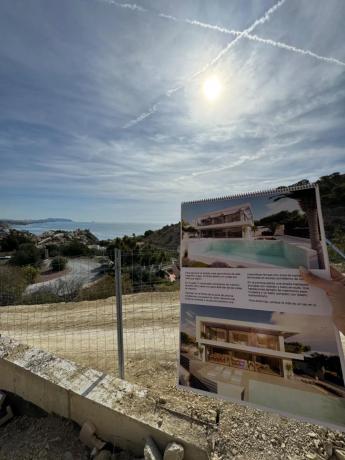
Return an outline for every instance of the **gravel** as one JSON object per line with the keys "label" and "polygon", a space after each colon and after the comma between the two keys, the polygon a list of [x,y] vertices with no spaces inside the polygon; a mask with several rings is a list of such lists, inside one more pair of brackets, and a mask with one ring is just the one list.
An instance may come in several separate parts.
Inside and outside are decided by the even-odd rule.
{"label": "gravel", "polygon": [[56,416],[50,415],[38,418],[25,416],[17,416],[8,423],[0,428],[0,460],[85,460],[90,458],[90,454],[89,449],[82,444],[78,438],[80,428],[72,422]]}

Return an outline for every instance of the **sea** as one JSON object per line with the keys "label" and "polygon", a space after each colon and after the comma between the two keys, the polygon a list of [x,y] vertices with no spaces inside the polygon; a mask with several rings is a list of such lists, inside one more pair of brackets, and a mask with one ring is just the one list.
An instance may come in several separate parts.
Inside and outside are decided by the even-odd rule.
{"label": "sea", "polygon": [[166,222],[144,223],[111,223],[89,222],[61,221],[53,221],[55,222],[34,223],[26,225],[11,225],[12,228],[23,231],[28,231],[36,235],[40,235],[45,232],[51,230],[55,230],[72,231],[78,229],[87,229],[100,240],[104,240],[113,239],[117,237],[122,237],[126,235],[131,236],[133,235],[131,234],[140,235],[144,234],[146,230],[156,230],[166,225]]}

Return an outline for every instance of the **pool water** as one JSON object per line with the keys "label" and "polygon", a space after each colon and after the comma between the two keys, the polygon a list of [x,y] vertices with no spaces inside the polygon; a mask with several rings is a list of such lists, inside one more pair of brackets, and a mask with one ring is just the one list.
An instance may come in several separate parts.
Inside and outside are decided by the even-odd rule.
{"label": "pool water", "polygon": [[217,259],[240,262],[245,261],[261,264],[265,264],[287,268],[297,268],[301,265],[307,265],[307,254],[305,249],[279,240],[233,240],[229,239],[225,240],[200,241],[192,250],[191,255],[196,254]]}

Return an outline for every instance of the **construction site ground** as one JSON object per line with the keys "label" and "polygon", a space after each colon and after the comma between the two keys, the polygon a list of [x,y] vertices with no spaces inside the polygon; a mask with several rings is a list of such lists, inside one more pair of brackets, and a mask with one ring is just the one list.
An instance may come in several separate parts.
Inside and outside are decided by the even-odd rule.
{"label": "construction site ground", "polygon": [[[129,381],[149,388],[151,393],[162,400],[166,408],[191,417],[213,423],[217,409],[221,410],[219,427],[214,429],[199,429],[204,444],[206,438],[210,454],[219,459],[323,459],[333,458],[336,450],[345,452],[345,438],[342,433],[312,424],[234,403],[225,402],[177,389],[176,384],[176,369],[178,342],[179,302],[178,292],[148,292],[124,296],[123,306],[125,351],[126,357],[125,376]],[[115,298],[109,298],[104,300],[4,307],[0,311],[0,334],[14,338],[23,343],[46,350],[85,366],[111,373],[117,373],[116,316]],[[165,411],[161,410],[161,424],[165,423]]]}

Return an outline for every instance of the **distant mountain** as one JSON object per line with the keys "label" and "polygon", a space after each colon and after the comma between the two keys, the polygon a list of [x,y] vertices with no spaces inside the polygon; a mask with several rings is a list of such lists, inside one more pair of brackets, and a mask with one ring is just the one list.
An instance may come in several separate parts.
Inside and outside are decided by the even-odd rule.
{"label": "distant mountain", "polygon": [[59,222],[72,222],[72,219],[60,218],[47,218],[45,219],[27,219],[23,220],[11,219],[0,219],[0,224],[17,225],[27,225],[35,223]]}

